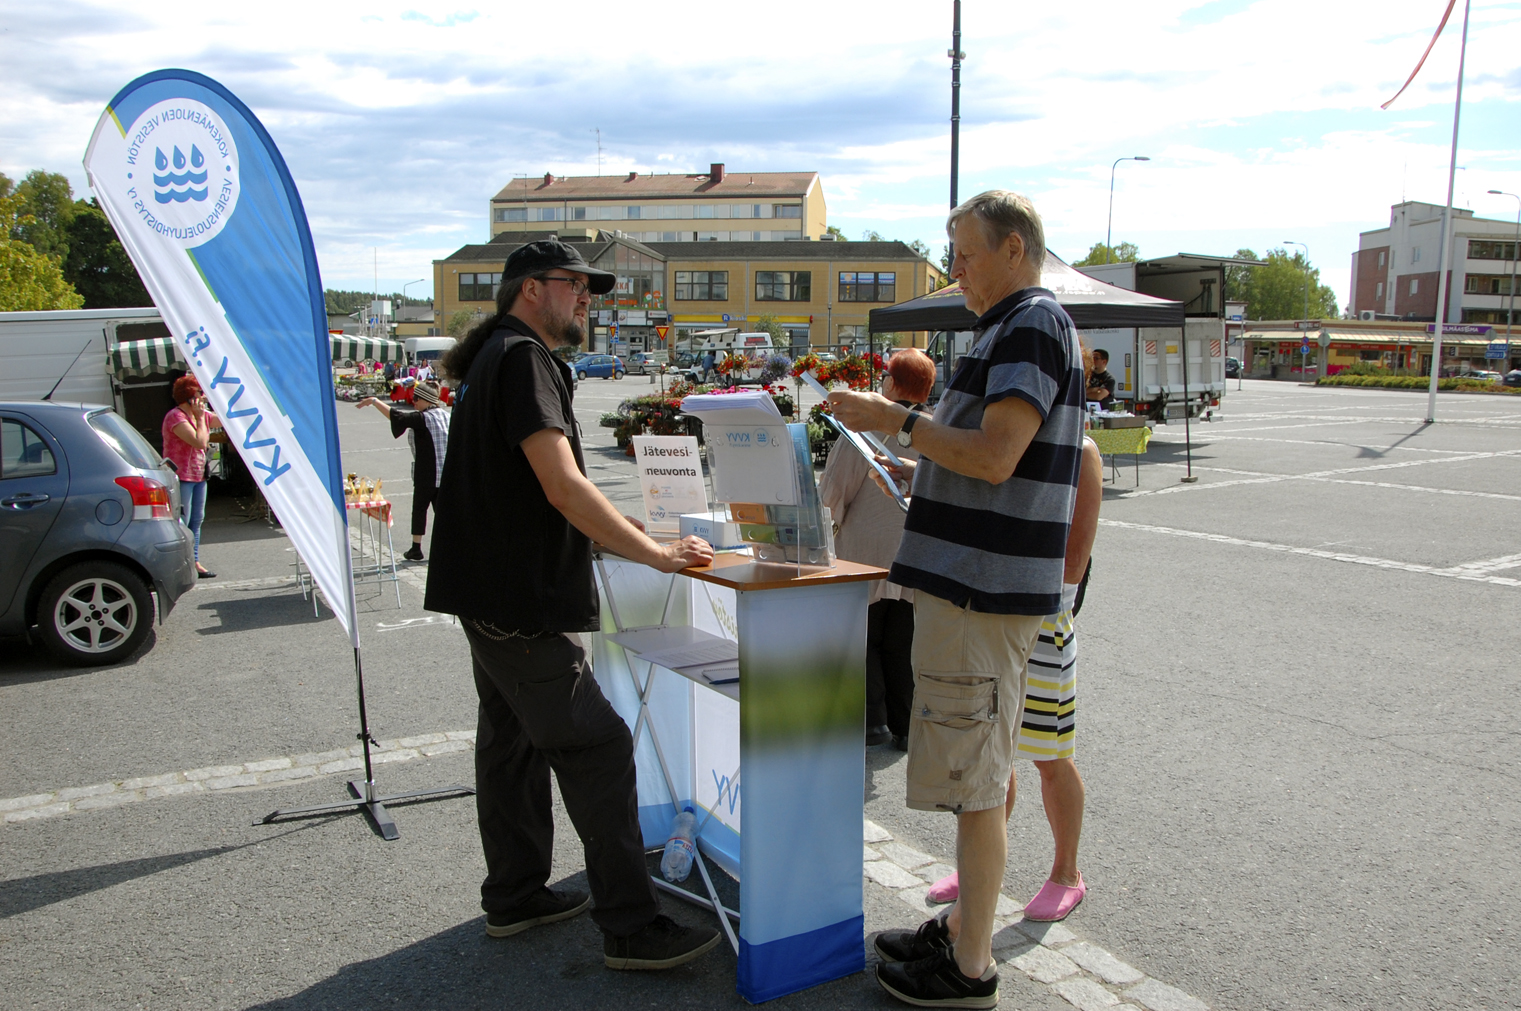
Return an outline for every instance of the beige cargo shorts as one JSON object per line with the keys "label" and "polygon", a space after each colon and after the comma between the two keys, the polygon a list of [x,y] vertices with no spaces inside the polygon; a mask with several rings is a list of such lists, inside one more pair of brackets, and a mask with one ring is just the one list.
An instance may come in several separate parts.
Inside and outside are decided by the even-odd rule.
{"label": "beige cargo shorts", "polygon": [[1025,696],[1027,663],[1044,618],[1038,616],[977,613],[920,590],[915,593],[915,620],[912,660],[915,682],[909,733],[907,777],[907,807],[961,813],[1001,807],[1005,802]]}

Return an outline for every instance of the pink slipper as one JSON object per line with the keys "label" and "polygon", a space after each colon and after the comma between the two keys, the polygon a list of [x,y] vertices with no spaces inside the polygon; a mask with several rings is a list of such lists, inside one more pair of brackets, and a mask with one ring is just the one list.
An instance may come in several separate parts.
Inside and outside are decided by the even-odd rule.
{"label": "pink slipper", "polygon": [[1069,915],[1084,898],[1086,891],[1086,885],[1079,873],[1079,883],[1075,886],[1063,886],[1049,879],[1025,908],[1024,915],[1027,920],[1046,922],[1062,920]]}
{"label": "pink slipper", "polygon": [[947,903],[956,901],[959,896],[959,880],[957,872],[953,873],[933,883],[927,893],[927,900],[932,903]]}

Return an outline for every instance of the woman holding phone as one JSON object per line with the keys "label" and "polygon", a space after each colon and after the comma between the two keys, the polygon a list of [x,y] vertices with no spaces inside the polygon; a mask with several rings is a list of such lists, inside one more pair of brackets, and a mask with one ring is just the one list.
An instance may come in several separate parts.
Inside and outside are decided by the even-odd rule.
{"label": "woman holding phone", "polygon": [[215,573],[209,571],[199,563],[199,549],[206,502],[206,451],[210,441],[210,415],[205,395],[196,379],[188,374],[174,381],[172,393],[177,406],[167,413],[162,423],[163,453],[176,467],[180,488],[181,519],[192,532],[195,544],[195,562],[198,578],[215,578]]}

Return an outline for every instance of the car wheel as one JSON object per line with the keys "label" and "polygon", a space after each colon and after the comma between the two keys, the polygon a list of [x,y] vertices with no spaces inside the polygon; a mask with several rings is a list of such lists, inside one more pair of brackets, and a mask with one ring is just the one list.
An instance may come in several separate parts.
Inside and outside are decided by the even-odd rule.
{"label": "car wheel", "polygon": [[153,609],[147,586],[136,574],[118,563],[91,560],[68,567],[49,582],[39,601],[38,622],[44,644],[62,662],[78,666],[108,665],[127,658],[138,648],[152,627]]}
{"label": "car wheel", "polygon": [[612,378],[615,380],[621,380],[625,377],[625,373],[621,371],[617,371],[619,372],[614,372]]}
{"label": "car wheel", "polygon": [[588,378],[586,371],[578,371],[577,374],[578,380],[583,381]]}

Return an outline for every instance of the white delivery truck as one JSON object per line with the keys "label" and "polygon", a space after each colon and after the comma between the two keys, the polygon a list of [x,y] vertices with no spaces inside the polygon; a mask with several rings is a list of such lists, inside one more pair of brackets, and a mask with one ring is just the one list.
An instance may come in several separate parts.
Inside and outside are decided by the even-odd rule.
{"label": "white delivery truck", "polygon": [[691,350],[696,359],[695,366],[686,370],[687,374],[700,374],[702,361],[709,353],[713,354],[715,363],[722,361],[726,355],[737,354],[746,358],[750,364],[743,374],[736,372],[730,378],[736,381],[758,381],[765,359],[774,352],[772,337],[768,332],[742,332],[737,327],[694,332],[690,337]]}
{"label": "white delivery truck", "polygon": [[403,342],[406,352],[411,363],[419,366],[426,362],[436,367],[436,360],[457,343],[455,337],[421,337],[405,338]]}

